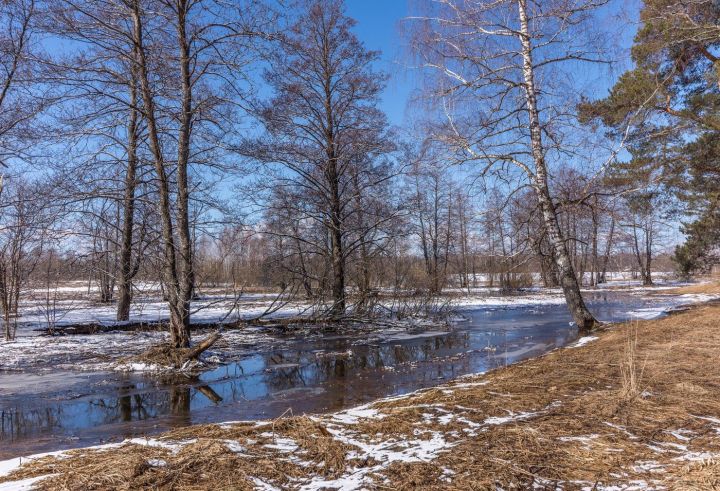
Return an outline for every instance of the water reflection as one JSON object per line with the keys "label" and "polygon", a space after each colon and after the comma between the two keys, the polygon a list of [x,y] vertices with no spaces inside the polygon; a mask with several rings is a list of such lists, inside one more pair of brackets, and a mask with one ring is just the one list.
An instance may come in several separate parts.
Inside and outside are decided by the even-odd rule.
{"label": "water reflection", "polygon": [[[333,410],[434,385],[463,374],[481,372],[543,353],[572,341],[577,335],[564,305],[516,309],[480,309],[464,312],[468,319],[446,332],[421,331],[386,335],[316,335],[308,339],[282,339],[281,349],[268,349],[194,377],[153,378],[121,373],[88,374],[80,388],[60,388],[55,392],[4,397],[0,403],[0,458],[52,449],[82,445],[156,432],[169,428],[203,422],[275,417],[290,410],[295,414]],[[590,302],[601,319],[620,320],[634,306],[643,304],[640,298],[606,294],[593,297]]]}

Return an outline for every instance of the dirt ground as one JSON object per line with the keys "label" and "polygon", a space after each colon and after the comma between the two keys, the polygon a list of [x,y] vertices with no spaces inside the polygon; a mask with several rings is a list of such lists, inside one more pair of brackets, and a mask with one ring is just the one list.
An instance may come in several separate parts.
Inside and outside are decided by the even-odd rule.
{"label": "dirt ground", "polygon": [[[662,319],[612,325],[574,346],[482,375],[462,378],[446,385],[383,401],[352,411],[315,417],[298,416],[263,422],[195,426],[172,431],[152,440],[137,440],[105,449],[69,451],[61,456],[28,460],[0,482],[24,480],[40,489],[288,489],[559,489],[648,489],[703,490],[720,488],[720,303],[698,306]],[[720,285],[704,285],[701,294]]]}

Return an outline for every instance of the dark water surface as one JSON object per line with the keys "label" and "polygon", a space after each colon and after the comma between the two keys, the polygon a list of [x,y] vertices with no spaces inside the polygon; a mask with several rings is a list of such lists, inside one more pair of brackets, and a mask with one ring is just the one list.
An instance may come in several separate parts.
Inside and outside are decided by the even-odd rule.
{"label": "dark water surface", "polygon": [[[47,374],[0,374],[0,389],[11,377],[14,390],[0,399],[0,459],[65,448],[84,446],[154,433],[174,427],[210,422],[273,418],[283,414],[317,413],[342,409],[380,398],[440,384],[460,375],[481,372],[541,354],[574,341],[578,335],[564,304],[506,308],[474,308],[461,310],[466,319],[447,331],[430,330],[370,336],[322,333],[309,336],[277,335],[279,348],[264,346],[256,353],[233,363],[210,370],[197,377],[164,377],[118,372],[79,372],[63,371]],[[592,309],[602,321],[627,320],[628,312],[646,307],[671,306],[672,299],[606,292],[588,296]]]}

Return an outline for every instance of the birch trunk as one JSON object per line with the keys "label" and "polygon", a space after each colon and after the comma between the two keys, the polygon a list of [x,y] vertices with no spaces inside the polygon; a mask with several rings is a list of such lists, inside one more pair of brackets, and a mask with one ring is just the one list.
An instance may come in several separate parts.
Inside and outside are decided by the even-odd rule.
{"label": "birch trunk", "polygon": [[549,241],[554,251],[554,257],[558,270],[560,283],[564,293],[567,305],[574,320],[581,331],[587,331],[596,327],[598,323],[585,304],[578,281],[568,254],[567,245],[560,228],[556,210],[550,192],[541,131],[534,78],[534,71],[532,57],[532,50],[529,32],[526,0],[518,0],[520,23],[520,39],[522,48],[524,87],[529,120],[532,156],[535,164],[534,187],[537,194],[542,213],[543,220]]}

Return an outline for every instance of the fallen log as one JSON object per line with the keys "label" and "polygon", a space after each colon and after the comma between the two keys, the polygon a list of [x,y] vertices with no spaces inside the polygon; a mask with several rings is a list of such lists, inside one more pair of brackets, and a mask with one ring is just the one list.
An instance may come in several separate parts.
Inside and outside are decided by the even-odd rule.
{"label": "fallen log", "polygon": [[218,330],[212,333],[203,340],[199,342],[196,346],[191,348],[183,357],[183,361],[187,361],[199,358],[200,353],[201,354],[212,346],[216,342],[221,338],[221,331]]}

